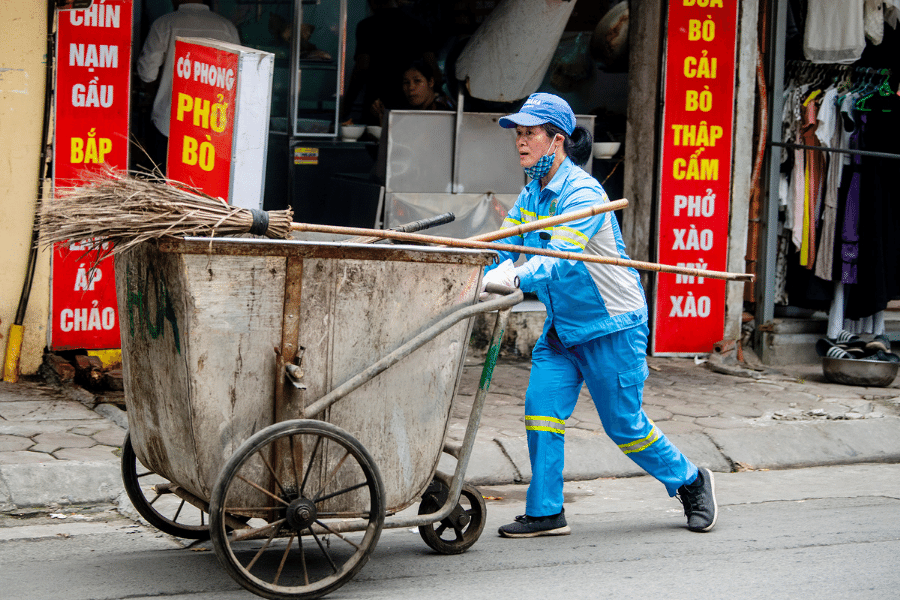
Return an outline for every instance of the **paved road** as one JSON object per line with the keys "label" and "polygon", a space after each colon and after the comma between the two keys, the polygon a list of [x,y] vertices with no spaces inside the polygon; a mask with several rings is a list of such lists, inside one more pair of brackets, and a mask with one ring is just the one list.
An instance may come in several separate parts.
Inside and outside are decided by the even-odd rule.
{"label": "paved road", "polygon": [[[661,485],[646,477],[567,482],[567,515],[574,534],[566,537],[525,540],[500,539],[495,529],[523,510],[524,486],[512,485],[483,488],[484,495],[503,499],[489,501],[486,533],[467,553],[459,556],[434,555],[411,530],[385,531],[368,565],[351,581],[328,598],[419,600],[424,592],[476,600],[565,598],[768,599],[823,598],[896,599],[900,578],[896,557],[900,554],[900,465],[859,464],[780,471],[756,471],[716,475],[721,511],[718,527],[708,535],[686,532],[678,502],[665,497]],[[0,562],[3,566],[3,598],[36,600],[95,600],[160,597],[189,600],[234,600],[256,597],[238,587],[220,568],[208,543],[185,547],[181,542],[132,522],[107,507],[67,509],[65,520],[42,513],[0,516]]]}

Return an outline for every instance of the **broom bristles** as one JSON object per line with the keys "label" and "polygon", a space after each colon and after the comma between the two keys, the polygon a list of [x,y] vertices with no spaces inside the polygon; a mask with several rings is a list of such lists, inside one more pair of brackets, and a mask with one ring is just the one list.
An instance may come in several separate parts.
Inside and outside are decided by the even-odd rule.
{"label": "broom bristles", "polygon": [[[58,242],[81,242],[92,249],[98,249],[105,255],[121,253],[142,242],[167,236],[205,236],[216,237],[249,234],[254,222],[254,211],[229,205],[219,198],[214,198],[191,186],[156,175],[141,175],[109,169],[85,175],[85,183],[78,186],[60,189],[55,200],[45,201],[40,209],[38,245],[46,247]],[[268,211],[269,222],[264,236],[282,240],[290,237],[293,210]]]}

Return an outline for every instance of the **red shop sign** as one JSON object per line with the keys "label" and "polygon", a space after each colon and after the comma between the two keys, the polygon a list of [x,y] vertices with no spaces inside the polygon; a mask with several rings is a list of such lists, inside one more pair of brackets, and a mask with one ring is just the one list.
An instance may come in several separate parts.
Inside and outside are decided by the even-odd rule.
{"label": "red shop sign", "polygon": [[239,57],[239,53],[203,44],[198,40],[192,43],[178,38],[176,43],[167,167],[167,175],[170,179],[186,183],[214,197],[230,200],[233,144]]}
{"label": "red shop sign", "polygon": [[[737,0],[677,0],[669,4],[666,51],[665,88],[657,260],[662,263],[722,271],[726,271],[731,173],[737,12]],[[654,355],[708,353],[723,336],[725,309],[725,281],[669,274],[659,274],[654,299],[654,321],[651,350]]]}
{"label": "red shop sign", "polygon": [[[54,189],[79,184],[85,174],[109,167],[124,169],[128,167],[130,76],[132,36],[132,0],[96,0],[90,8],[59,12],[56,59],[54,164]],[[108,349],[120,346],[113,260],[108,257],[93,269],[98,251],[87,251],[79,244],[57,244],[54,249],[52,266],[50,348],[54,350],[71,349]]]}

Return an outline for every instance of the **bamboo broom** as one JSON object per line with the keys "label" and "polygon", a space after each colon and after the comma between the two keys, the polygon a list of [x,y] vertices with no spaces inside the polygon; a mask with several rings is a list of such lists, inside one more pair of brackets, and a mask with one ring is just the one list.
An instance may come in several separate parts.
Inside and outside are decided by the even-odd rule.
{"label": "bamboo broom", "polygon": [[[43,202],[39,219],[39,245],[48,246],[56,242],[85,241],[87,246],[101,251],[101,255],[117,254],[143,242],[167,236],[222,236],[255,233],[278,239],[289,238],[292,210],[263,212],[231,206],[221,199],[212,197],[193,187],[158,176],[135,177],[123,172],[110,169],[85,175],[85,184],[76,187],[62,188],[56,200]],[[106,242],[113,242],[112,246],[100,247]]]}
{"label": "bamboo broom", "polygon": [[[58,202],[47,202],[43,204],[38,222],[39,236],[38,245],[45,246],[64,241],[87,241],[89,246],[101,250],[103,255],[120,253],[147,240],[167,236],[224,236],[251,233],[277,239],[289,238],[291,231],[312,231],[307,224],[292,223],[292,210],[266,212],[234,207],[191,186],[155,175],[137,177],[124,172],[110,169],[85,175],[85,183],[76,187],[62,188],[58,194]],[[626,207],[628,200],[619,200],[532,223],[475,236],[472,240],[491,241]],[[453,221],[452,212],[400,226],[395,230],[408,233]],[[345,241],[355,243],[368,243],[387,238],[377,229],[378,235],[359,236]]]}
{"label": "bamboo broom", "polygon": [[[62,191],[60,200],[44,203],[41,209],[39,245],[68,241],[88,241],[88,246],[101,250],[101,255],[116,254],[149,240],[169,236],[221,236],[251,233],[277,239],[289,238],[291,230],[381,238],[454,247],[502,251],[621,266],[643,270],[738,281],[753,281],[753,274],[711,271],[616,258],[495,243],[473,239],[461,239],[395,231],[331,226],[291,222],[292,210],[264,211],[235,207],[185,184],[158,177],[135,177],[125,173],[109,170],[86,176],[86,184]],[[543,228],[552,224],[548,219],[532,224],[500,231],[497,239],[522,232],[524,227]],[[113,242],[112,246],[101,247],[104,242]],[[572,213],[558,218],[572,217]]]}

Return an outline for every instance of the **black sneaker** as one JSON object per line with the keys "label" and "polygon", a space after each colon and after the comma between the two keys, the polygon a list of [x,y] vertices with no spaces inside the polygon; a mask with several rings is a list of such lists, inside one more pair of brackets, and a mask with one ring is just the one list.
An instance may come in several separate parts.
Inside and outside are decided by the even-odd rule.
{"label": "black sneaker", "polygon": [[571,529],[567,525],[563,511],[556,515],[540,517],[531,517],[527,515],[518,515],[513,523],[500,527],[498,531],[501,537],[518,538],[522,538],[544,536],[552,536],[567,535],[571,533]]}
{"label": "black sneaker", "polygon": [[708,468],[699,468],[697,478],[693,483],[684,485],[678,489],[677,496],[683,505],[685,514],[688,520],[687,526],[689,530],[697,532],[708,532],[715,526],[718,510],[715,496],[713,474]]}

